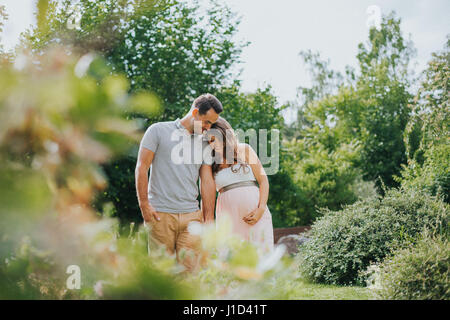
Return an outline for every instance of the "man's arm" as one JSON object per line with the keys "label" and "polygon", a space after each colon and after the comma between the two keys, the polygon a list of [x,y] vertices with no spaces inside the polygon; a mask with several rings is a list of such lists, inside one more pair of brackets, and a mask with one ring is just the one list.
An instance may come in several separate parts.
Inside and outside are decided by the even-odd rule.
{"label": "man's arm", "polygon": [[201,206],[203,214],[204,222],[209,223],[214,222],[214,211],[215,205],[216,189],[215,182],[213,177],[211,165],[203,164],[200,168],[200,172],[201,186],[200,184],[201,192],[201,198],[202,204]]}
{"label": "man's arm", "polygon": [[140,147],[138,155],[137,162],[135,170],[135,182],[138,200],[139,206],[141,210],[142,215],[145,222],[150,222],[152,214],[156,220],[160,220],[155,210],[148,201],[148,171],[153,160],[154,156],[154,152],[144,147]]}

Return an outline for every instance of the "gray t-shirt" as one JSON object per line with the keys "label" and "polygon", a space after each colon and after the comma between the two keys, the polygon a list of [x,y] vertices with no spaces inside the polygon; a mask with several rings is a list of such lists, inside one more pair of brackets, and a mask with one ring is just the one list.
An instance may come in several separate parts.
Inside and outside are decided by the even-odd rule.
{"label": "gray t-shirt", "polygon": [[150,169],[150,175],[148,187],[148,199],[157,212],[180,213],[184,213],[193,212],[199,210],[199,204],[197,198],[199,193],[197,184],[199,177],[199,171],[202,164],[212,165],[211,148],[207,142],[202,140],[204,136],[196,134],[190,134],[180,122],[180,119],[173,121],[154,123],[147,129],[141,141],[141,147],[145,147],[155,153]]}

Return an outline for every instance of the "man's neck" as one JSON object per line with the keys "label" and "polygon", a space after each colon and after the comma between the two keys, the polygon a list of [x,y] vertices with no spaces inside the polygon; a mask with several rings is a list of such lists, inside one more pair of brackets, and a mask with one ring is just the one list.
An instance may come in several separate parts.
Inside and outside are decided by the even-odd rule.
{"label": "man's neck", "polygon": [[194,130],[193,130],[191,118],[193,116],[187,115],[180,120],[180,124],[191,134],[193,134]]}

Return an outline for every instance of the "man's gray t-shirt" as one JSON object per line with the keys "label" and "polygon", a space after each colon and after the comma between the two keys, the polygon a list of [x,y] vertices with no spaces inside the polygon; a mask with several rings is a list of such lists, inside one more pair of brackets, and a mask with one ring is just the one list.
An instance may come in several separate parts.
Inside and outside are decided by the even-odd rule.
{"label": "man's gray t-shirt", "polygon": [[199,171],[202,164],[212,164],[211,149],[208,143],[202,139],[202,135],[194,134],[190,134],[180,122],[180,119],[173,121],[154,123],[147,129],[141,141],[141,147],[145,147],[155,153],[150,169],[150,175],[148,187],[148,197],[150,204],[154,207],[157,212],[180,213],[184,213],[193,212],[199,210],[197,182],[199,178]]}

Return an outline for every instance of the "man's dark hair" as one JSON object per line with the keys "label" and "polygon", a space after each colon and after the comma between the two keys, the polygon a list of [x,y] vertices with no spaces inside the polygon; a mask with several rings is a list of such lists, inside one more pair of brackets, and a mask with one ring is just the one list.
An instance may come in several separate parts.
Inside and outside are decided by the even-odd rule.
{"label": "man's dark hair", "polygon": [[207,113],[212,107],[216,113],[219,114],[223,111],[223,107],[221,103],[214,95],[207,93],[201,95],[195,99],[193,104],[195,108],[199,109],[199,114],[203,115]]}

